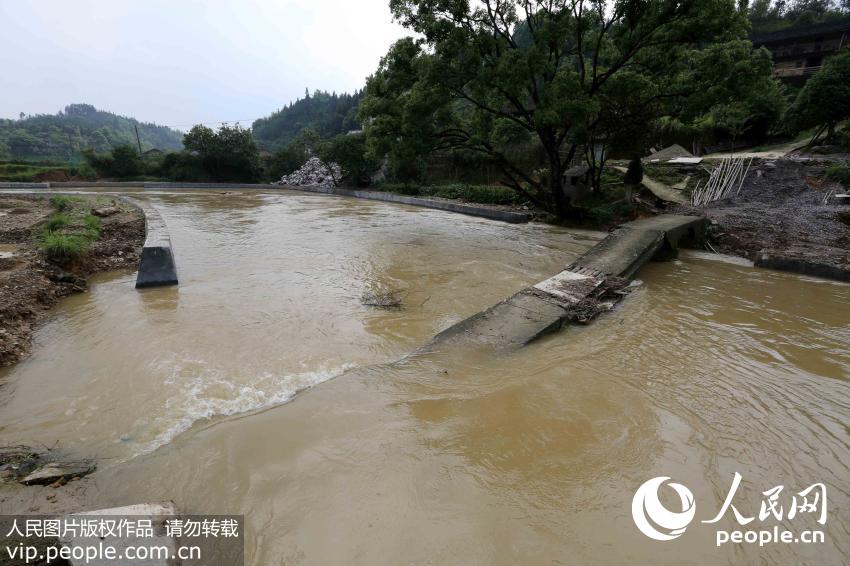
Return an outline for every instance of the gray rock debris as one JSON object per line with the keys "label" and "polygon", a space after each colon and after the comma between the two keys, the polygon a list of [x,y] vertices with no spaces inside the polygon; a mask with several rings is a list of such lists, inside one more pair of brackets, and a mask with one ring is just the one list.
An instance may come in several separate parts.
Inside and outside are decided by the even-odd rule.
{"label": "gray rock debris", "polygon": [[301,187],[308,186],[327,188],[332,188],[336,186],[342,177],[342,171],[339,165],[335,163],[326,163],[316,157],[312,157],[300,168],[291,174],[283,176],[277,184],[282,185]]}

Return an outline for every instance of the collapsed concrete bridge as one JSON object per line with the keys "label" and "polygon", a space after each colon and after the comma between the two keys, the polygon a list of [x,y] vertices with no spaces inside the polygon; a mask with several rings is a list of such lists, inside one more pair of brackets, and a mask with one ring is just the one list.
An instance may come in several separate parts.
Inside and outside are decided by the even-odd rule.
{"label": "collapsed concrete bridge", "polygon": [[431,349],[447,342],[479,344],[499,348],[520,347],[573,321],[591,317],[598,311],[611,307],[622,295],[623,281],[632,278],[644,264],[654,258],[665,259],[675,257],[680,245],[697,243],[703,238],[707,222],[705,218],[693,216],[665,215],[625,223],[555,276],[519,292],[505,300],[439,333],[423,349]]}

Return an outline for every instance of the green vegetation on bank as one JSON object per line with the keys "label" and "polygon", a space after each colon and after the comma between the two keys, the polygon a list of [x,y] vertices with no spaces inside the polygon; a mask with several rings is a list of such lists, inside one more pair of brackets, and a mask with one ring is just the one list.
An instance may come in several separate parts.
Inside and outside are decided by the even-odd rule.
{"label": "green vegetation on bank", "polygon": [[185,150],[180,152],[160,153],[142,156],[130,145],[120,146],[107,153],[98,153],[88,149],[84,154],[87,164],[102,178],[121,180],[158,180],[182,182],[228,182],[249,183],[258,182],[263,176],[258,150],[250,131],[240,127],[223,125],[217,132],[204,126],[199,125],[192,128],[183,138]]}
{"label": "green vegetation on bank", "polygon": [[21,113],[18,120],[0,119],[0,159],[37,161],[44,160],[79,163],[82,158],[82,152],[87,149],[97,152],[107,152],[120,145],[134,145],[138,150],[137,129],[143,152],[151,149],[174,150],[181,148],[182,133],[166,127],[144,122],[99,110],[88,104],[73,104],[54,115],[35,115],[27,116]]}
{"label": "green vegetation on bank", "polygon": [[486,204],[509,205],[521,204],[525,201],[517,192],[507,187],[500,186],[452,184],[440,185],[427,185],[423,186],[411,184],[395,183],[385,183],[374,186],[373,190],[391,192],[411,196],[431,197],[460,200],[471,203]]}
{"label": "green vegetation on bank", "polygon": [[102,225],[99,218],[91,214],[90,202],[80,197],[53,196],[50,201],[56,212],[48,218],[39,237],[38,247],[50,261],[61,264],[83,257],[88,251],[92,243],[100,237],[102,230]]}
{"label": "green vegetation on bank", "polygon": [[94,178],[96,173],[84,164],[52,162],[2,161],[0,161],[0,181],[17,182],[38,182],[46,180],[65,180],[75,178]]}

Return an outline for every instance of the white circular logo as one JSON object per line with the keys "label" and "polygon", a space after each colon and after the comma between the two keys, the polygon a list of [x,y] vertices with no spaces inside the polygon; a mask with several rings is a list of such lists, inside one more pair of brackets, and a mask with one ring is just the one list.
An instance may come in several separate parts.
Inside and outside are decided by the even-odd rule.
{"label": "white circular logo", "polygon": [[656,477],[646,482],[637,490],[632,503],[632,511],[634,522],[643,534],[653,539],[661,541],[673,540],[681,536],[694,518],[696,509],[693,494],[688,488],[681,484],[672,482],[667,485],[676,491],[681,501],[681,512],[671,512],[662,505],[658,497],[659,488],[672,478],[666,477]]}

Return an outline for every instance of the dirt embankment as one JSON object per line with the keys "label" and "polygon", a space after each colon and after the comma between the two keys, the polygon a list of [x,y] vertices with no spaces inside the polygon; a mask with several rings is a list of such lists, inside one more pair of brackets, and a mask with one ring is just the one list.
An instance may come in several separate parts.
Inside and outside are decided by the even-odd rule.
{"label": "dirt embankment", "polygon": [[99,236],[93,240],[85,255],[58,264],[47,259],[39,246],[46,224],[57,211],[48,198],[32,196],[0,195],[0,366],[12,365],[30,353],[32,334],[37,324],[58,300],[73,293],[86,291],[86,278],[96,272],[128,267],[137,265],[145,234],[144,219],[140,212],[125,204],[105,197],[73,197],[73,207],[85,210],[86,214],[95,209],[100,215]]}
{"label": "dirt embankment", "polygon": [[840,186],[825,180],[825,167],[786,159],[754,164],[738,196],[711,203],[699,209],[684,206],[685,211],[705,214],[714,224],[711,233],[713,246],[720,252],[743,256],[756,261],[763,254],[813,266],[826,266],[835,273],[850,273],[850,207],[837,203],[835,199],[825,200],[830,191],[844,192]]}

